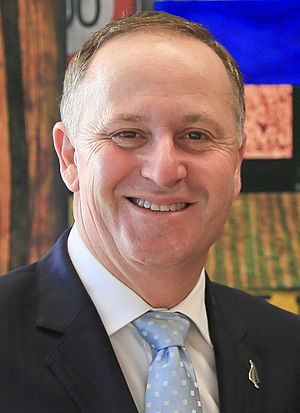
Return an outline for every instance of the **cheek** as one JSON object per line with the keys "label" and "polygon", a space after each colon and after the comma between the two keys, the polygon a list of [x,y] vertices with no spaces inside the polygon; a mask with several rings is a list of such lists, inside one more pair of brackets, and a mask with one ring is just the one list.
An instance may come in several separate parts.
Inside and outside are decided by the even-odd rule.
{"label": "cheek", "polygon": [[229,151],[221,150],[215,150],[208,153],[206,161],[209,168],[213,176],[218,178],[222,181],[226,182],[227,179],[229,185],[237,173],[238,166],[238,153],[228,150]]}
{"label": "cheek", "polygon": [[136,159],[132,153],[123,150],[113,145],[109,145],[105,148],[103,148],[98,153],[94,153],[85,164],[83,172],[81,176],[84,181],[87,188],[94,193],[93,196],[101,200],[114,194],[119,188],[122,185],[133,175],[133,171],[137,171]]}
{"label": "cheek", "polygon": [[208,153],[205,161],[202,165],[202,169],[198,171],[198,176],[202,176],[201,180],[208,193],[210,201],[221,208],[223,203],[225,208],[231,205],[233,198],[238,194],[239,186],[239,173],[237,167],[237,161],[234,156],[230,156],[226,153],[217,152]]}

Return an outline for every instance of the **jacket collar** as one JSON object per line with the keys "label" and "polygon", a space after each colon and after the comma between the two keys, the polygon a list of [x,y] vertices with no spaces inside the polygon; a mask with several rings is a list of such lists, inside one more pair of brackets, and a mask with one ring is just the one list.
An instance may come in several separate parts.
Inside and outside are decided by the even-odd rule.
{"label": "jacket collar", "polygon": [[[250,332],[235,309],[232,303],[231,289],[216,284],[207,279],[206,298],[206,302],[209,324],[211,338],[214,346],[219,393],[220,409],[220,413],[243,412],[254,412],[258,413],[263,412],[263,399],[262,395],[263,379],[263,372],[264,368],[262,360],[256,348],[259,342],[258,338],[253,336],[253,331]],[[255,377],[250,382],[249,375],[252,365],[252,373],[257,373],[261,382],[259,390],[254,386]]]}
{"label": "jacket collar", "polygon": [[60,333],[64,334],[76,317],[81,308],[85,305],[89,298],[85,291],[68,255],[67,248],[67,242],[69,231],[65,231],[56,243],[48,253],[37,265],[37,283],[38,295],[37,318],[37,324],[39,327],[48,328]]}
{"label": "jacket collar", "polygon": [[46,256],[37,265],[38,304],[37,315],[37,325],[41,331],[48,331],[47,336],[52,333],[54,344],[52,351],[47,355],[45,362],[77,406],[81,412],[88,413],[98,412],[109,413],[138,413],[112,348],[111,344],[98,314],[93,304],[85,290],[70,260],[67,250],[68,230],[62,236]]}

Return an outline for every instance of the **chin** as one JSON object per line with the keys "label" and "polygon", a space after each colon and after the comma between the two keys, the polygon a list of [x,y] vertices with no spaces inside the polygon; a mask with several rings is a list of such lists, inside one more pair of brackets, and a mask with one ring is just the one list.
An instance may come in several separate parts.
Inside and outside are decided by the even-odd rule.
{"label": "chin", "polygon": [[182,251],[177,251],[173,248],[154,248],[156,249],[148,248],[131,248],[135,246],[128,246],[125,250],[124,248],[126,259],[137,264],[145,266],[149,266],[167,268],[175,267],[185,262],[190,259],[190,254],[186,254]]}

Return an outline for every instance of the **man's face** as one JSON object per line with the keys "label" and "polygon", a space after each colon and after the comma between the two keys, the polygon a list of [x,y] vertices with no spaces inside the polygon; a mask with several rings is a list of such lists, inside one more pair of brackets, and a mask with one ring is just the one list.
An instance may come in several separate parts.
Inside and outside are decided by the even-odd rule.
{"label": "man's face", "polygon": [[121,267],[123,263],[174,267],[187,262],[198,262],[203,265],[209,248],[220,232],[227,217],[233,199],[240,191],[240,167],[242,150],[238,146],[236,118],[232,106],[231,87],[223,64],[212,50],[196,39],[168,33],[154,34],[137,32],[121,36],[109,41],[97,53],[86,76],[89,98],[85,103],[86,109],[81,121],[78,135],[72,144],[76,150],[64,158],[74,158],[72,181],[78,180],[78,187],[71,186],[68,178],[63,178],[75,193],[75,217],[82,236],[99,259]]}

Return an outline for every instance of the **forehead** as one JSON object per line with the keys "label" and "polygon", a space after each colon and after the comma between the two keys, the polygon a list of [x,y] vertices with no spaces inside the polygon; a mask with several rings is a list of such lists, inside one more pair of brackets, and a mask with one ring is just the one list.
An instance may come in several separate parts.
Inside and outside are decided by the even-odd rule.
{"label": "forehead", "polygon": [[176,120],[179,113],[183,116],[189,113],[209,113],[221,123],[231,125],[236,123],[233,109],[231,87],[225,67],[219,57],[206,45],[198,39],[181,34],[166,32],[150,33],[134,32],[111,39],[98,50],[91,63],[85,79],[88,85],[87,89],[89,98],[87,102],[88,109],[85,115],[89,118],[98,117],[101,121],[117,113],[128,113],[154,119],[157,124],[161,123],[162,118]]}
{"label": "forehead", "polygon": [[137,31],[119,35],[109,40],[97,51],[90,64],[87,73],[86,78],[91,79],[102,76],[109,75],[111,79],[133,72],[137,69],[136,72],[143,68],[143,76],[154,73],[158,81],[160,77],[165,78],[166,72],[176,73],[187,80],[192,76],[207,77],[221,82],[224,89],[230,86],[230,82],[225,68],[222,61],[216,53],[199,39],[184,34],[171,31],[158,29],[156,32],[143,31]]}

